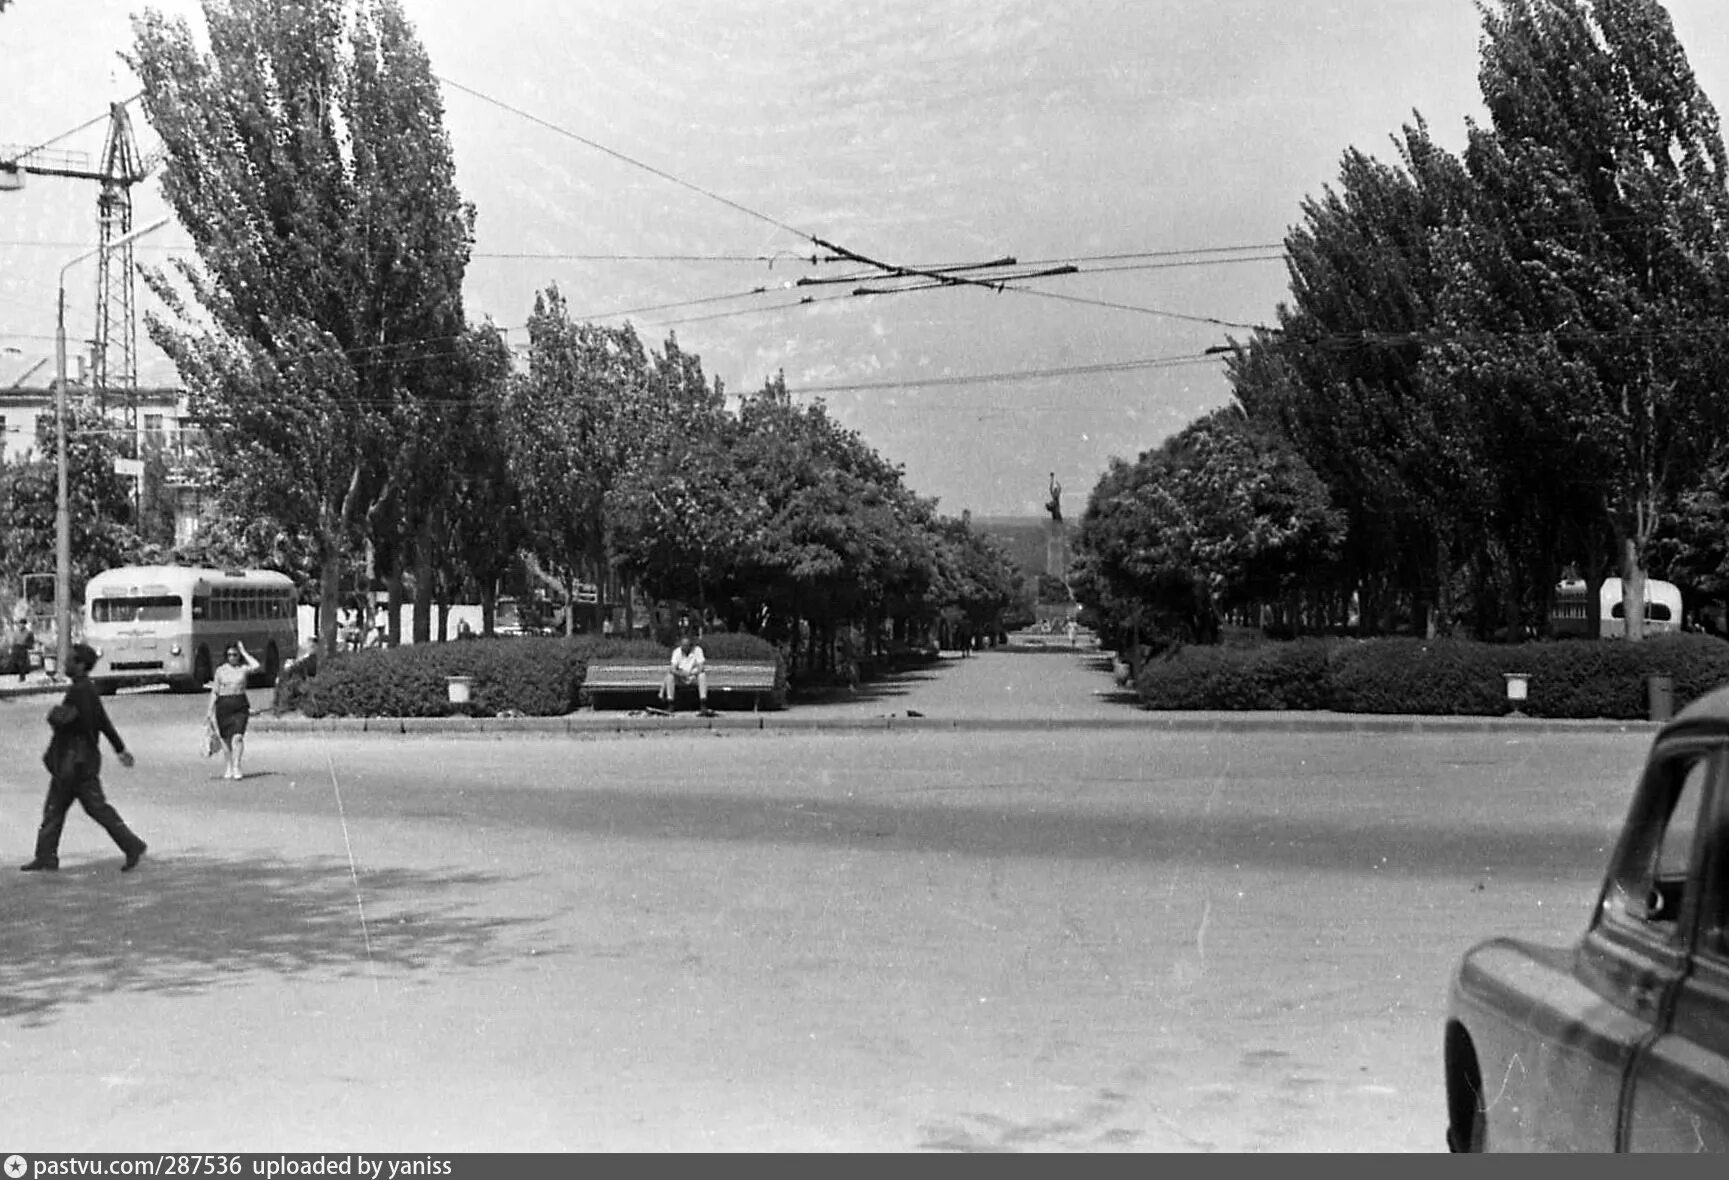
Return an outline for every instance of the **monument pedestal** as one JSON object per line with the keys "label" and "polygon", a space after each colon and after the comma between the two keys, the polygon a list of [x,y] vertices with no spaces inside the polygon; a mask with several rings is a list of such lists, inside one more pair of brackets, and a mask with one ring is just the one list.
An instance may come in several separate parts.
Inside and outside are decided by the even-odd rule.
{"label": "monument pedestal", "polygon": [[1070,556],[1066,533],[1066,522],[1060,519],[1047,519],[1045,523],[1046,543],[1045,571],[1047,575],[1066,580],[1070,560]]}

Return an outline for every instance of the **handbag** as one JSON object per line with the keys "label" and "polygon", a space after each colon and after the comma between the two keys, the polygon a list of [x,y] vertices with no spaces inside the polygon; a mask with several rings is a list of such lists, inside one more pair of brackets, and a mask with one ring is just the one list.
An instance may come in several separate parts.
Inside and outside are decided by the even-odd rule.
{"label": "handbag", "polygon": [[202,752],[205,757],[213,755],[224,747],[217,727],[213,718],[206,716],[203,733]]}
{"label": "handbag", "polygon": [[82,779],[90,769],[92,760],[87,750],[88,743],[79,735],[67,733],[54,735],[44,753],[42,760],[47,771],[54,778],[70,781]]}
{"label": "handbag", "polygon": [[80,776],[85,764],[80,737],[71,728],[78,716],[76,709],[68,703],[60,703],[51,708],[46,719],[52,731],[52,737],[42,757],[43,766],[53,778],[74,779]]}

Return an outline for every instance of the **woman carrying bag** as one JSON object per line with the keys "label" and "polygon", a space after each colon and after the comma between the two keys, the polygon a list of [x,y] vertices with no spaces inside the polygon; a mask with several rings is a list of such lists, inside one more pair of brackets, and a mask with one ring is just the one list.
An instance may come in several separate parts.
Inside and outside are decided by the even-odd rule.
{"label": "woman carrying bag", "polygon": [[223,778],[237,780],[243,777],[242,764],[250,705],[246,690],[249,675],[260,668],[259,662],[246,652],[243,642],[235,641],[226,650],[224,663],[215,670],[211,684],[212,693],[206,719],[207,728],[214,728],[228,756]]}

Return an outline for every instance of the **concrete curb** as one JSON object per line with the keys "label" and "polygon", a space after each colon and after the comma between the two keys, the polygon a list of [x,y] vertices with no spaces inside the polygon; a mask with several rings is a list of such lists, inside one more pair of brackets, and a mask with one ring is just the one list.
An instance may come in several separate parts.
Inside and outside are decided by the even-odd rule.
{"label": "concrete curb", "polygon": [[35,683],[0,685],[0,700],[16,697],[27,697],[64,694],[72,682],[68,680],[57,683],[41,682]]}
{"label": "concrete curb", "polygon": [[255,714],[249,723],[252,731],[284,734],[359,733],[399,736],[461,736],[537,733],[572,736],[617,734],[670,735],[701,733],[723,734],[772,731],[799,733],[844,732],[1051,732],[1071,730],[1176,732],[1465,734],[1654,733],[1660,723],[1642,720],[1408,716],[1400,715],[1168,713],[1147,712],[1119,718],[1019,719],[993,717],[819,717],[778,714],[748,714],[667,718],[573,714],[560,717],[489,718],[312,718]]}

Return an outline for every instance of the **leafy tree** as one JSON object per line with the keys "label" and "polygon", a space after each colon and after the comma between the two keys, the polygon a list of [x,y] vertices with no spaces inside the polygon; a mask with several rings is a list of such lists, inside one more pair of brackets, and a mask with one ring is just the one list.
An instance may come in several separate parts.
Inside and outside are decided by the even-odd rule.
{"label": "leafy tree", "polygon": [[174,361],[187,387],[194,416],[206,430],[220,479],[249,488],[248,500],[291,533],[311,537],[320,581],[320,632],[331,647],[344,556],[355,551],[369,511],[392,496],[406,469],[393,460],[426,420],[425,388],[439,394],[450,341],[462,325],[460,285],[472,238],[473,210],[458,197],[438,92],[429,63],[395,0],[377,0],[354,13],[345,31],[346,5],[339,0],[206,0],[210,52],[200,53],[185,22],[150,10],[135,20],[134,70],[144,83],[144,109],[165,147],[164,194],[194,244],[198,260],[173,267],[191,302],[163,272],[149,278],[170,314],[148,320],[152,337]]}
{"label": "leafy tree", "polygon": [[1256,338],[1229,359],[1234,390],[1250,416],[1289,438],[1324,481],[1350,524],[1344,555],[1371,628],[1402,598],[1433,623],[1449,618],[1453,565],[1482,525],[1480,433],[1472,408],[1446,383],[1431,380],[1424,364],[1447,274],[1446,241],[1471,199],[1470,181],[1459,161],[1435,145],[1420,117],[1395,140],[1400,164],[1388,165],[1352,148],[1344,155],[1338,187],[1303,203],[1304,222],[1286,236],[1293,303],[1280,309],[1281,332]]}
{"label": "leafy tree", "polygon": [[1250,422],[1234,405],[1198,420],[1131,465],[1116,459],[1092,494],[1077,537],[1075,587],[1078,600],[1109,621],[1113,630],[1136,630],[1207,642],[1216,639],[1223,615],[1235,609],[1278,602],[1329,561],[1344,532],[1344,521],[1328,502],[1325,486],[1282,438]]}
{"label": "leafy tree", "polygon": [[1629,633],[1638,634],[1644,560],[1665,514],[1723,444],[1726,422],[1712,383],[1724,364],[1729,283],[1724,154],[1715,113],[1699,91],[1662,7],[1653,0],[1503,0],[1483,7],[1481,84],[1490,124],[1473,127],[1461,160],[1434,147],[1421,120],[1398,140],[1400,167],[1347,152],[1339,188],[1304,204],[1304,223],[1290,234],[1293,305],[1281,309],[1281,332],[1258,335],[1232,357],[1232,384],[1252,418],[1277,424],[1322,478],[1349,521],[1345,563],[1371,625],[1387,613],[1382,588],[1447,620],[1461,570],[1474,587],[1473,626],[1522,633],[1526,619],[1543,617],[1562,563],[1574,564],[1599,585],[1612,548],[1627,585]]}
{"label": "leafy tree", "polygon": [[[618,499],[626,485],[654,490],[638,478],[647,469],[674,481],[664,488],[663,501],[683,495],[674,458],[711,436],[721,416],[724,394],[718,380],[711,387],[703,377],[699,358],[681,351],[671,338],[662,353],[650,355],[631,326],[615,328],[571,322],[563,295],[553,286],[537,296],[528,326],[530,341],[527,370],[511,383],[505,400],[503,424],[511,476],[517,486],[534,553],[567,581],[579,573],[596,582],[613,566],[616,543],[612,514],[622,512],[641,529],[668,529],[667,507]],[[622,567],[639,574],[653,566],[639,563]]]}
{"label": "leafy tree", "polygon": [[504,430],[505,401],[513,362],[503,336],[489,325],[471,332],[464,339],[472,396],[466,404],[449,457],[451,551],[456,566],[466,573],[480,599],[484,632],[490,633],[494,627],[497,584],[506,576],[527,537],[510,468]]}
{"label": "leafy tree", "polygon": [[1010,598],[1018,580],[1010,569],[1002,582],[971,553],[955,548],[932,505],[906,489],[900,469],[882,460],[856,433],[838,427],[821,404],[795,407],[779,376],[742,401],[737,415],[717,413],[689,426],[629,472],[608,497],[617,566],[658,595],[719,609],[732,624],[790,639],[808,621],[813,642],[804,655],[812,666],[821,665],[852,626],[862,628],[868,649],[885,630],[906,638],[915,624],[931,622],[942,605],[966,603],[966,609],[988,613]]}
{"label": "leafy tree", "polygon": [[1726,427],[1715,383],[1725,351],[1725,310],[1729,308],[1729,193],[1725,152],[1715,111],[1698,86],[1666,12],[1655,0],[1502,0],[1499,11],[1485,9],[1481,86],[1491,125],[1473,129],[1469,158],[1474,175],[1493,193],[1529,243],[1520,259],[1533,283],[1552,291],[1538,344],[1570,368],[1569,383],[1581,396],[1575,419],[1584,471],[1602,474],[1599,490],[1624,580],[1629,638],[1641,635],[1644,561],[1663,514],[1676,495],[1695,482]]}
{"label": "leafy tree", "polygon": [[[125,563],[137,550],[137,534],[130,524],[133,514],[131,481],[114,473],[114,460],[120,454],[109,424],[93,407],[68,405],[67,428],[68,510],[70,528],[71,592],[74,599],[81,598],[85,582],[96,573]],[[0,466],[0,579],[15,584],[25,573],[48,573],[57,570],[57,536],[58,474],[54,418],[45,415],[38,419],[34,454]]]}
{"label": "leafy tree", "polygon": [[[668,450],[649,457],[614,489],[608,501],[618,569],[657,597],[708,606],[719,594],[724,599],[745,592],[735,571],[749,561],[749,550],[762,537],[764,501],[734,449],[739,430],[730,420],[703,434],[685,437]],[[739,621],[746,622],[750,611],[741,609]]]}
{"label": "leafy tree", "polygon": [[1042,573],[1037,576],[1036,591],[1036,601],[1042,605],[1065,605],[1071,603],[1071,595],[1067,584],[1062,578],[1046,573]]}
{"label": "leafy tree", "polygon": [[967,619],[976,632],[995,632],[1004,613],[1015,603],[1021,592],[1021,573],[997,541],[973,527],[968,516],[959,518],[943,517],[932,522],[931,531],[938,542],[935,553],[937,564],[930,595],[933,605],[943,612],[956,611]]}

